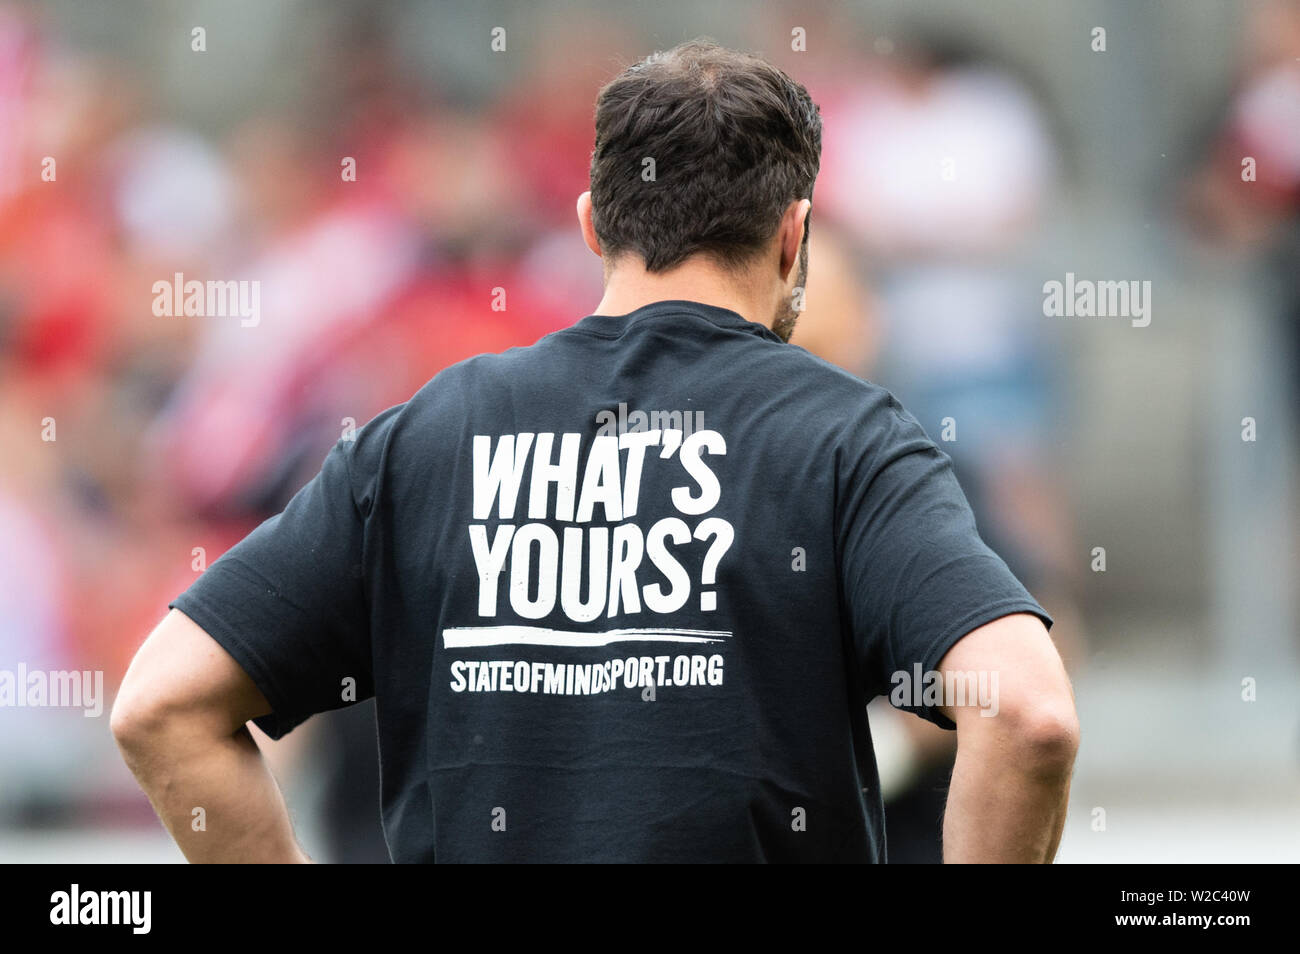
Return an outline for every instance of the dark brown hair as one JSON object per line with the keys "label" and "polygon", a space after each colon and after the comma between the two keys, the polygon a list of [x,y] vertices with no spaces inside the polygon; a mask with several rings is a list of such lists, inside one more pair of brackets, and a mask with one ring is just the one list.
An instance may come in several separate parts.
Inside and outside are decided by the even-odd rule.
{"label": "dark brown hair", "polygon": [[[596,134],[590,172],[594,228],[604,256],[611,260],[628,251],[642,257],[649,272],[667,271],[696,253],[706,253],[730,268],[745,265],[770,241],[789,202],[811,197],[820,161],[822,126],[819,110],[803,86],[759,56],[727,49],[700,38],[653,54],[625,71],[601,90],[596,103]],[[642,175],[653,159],[653,181]]]}

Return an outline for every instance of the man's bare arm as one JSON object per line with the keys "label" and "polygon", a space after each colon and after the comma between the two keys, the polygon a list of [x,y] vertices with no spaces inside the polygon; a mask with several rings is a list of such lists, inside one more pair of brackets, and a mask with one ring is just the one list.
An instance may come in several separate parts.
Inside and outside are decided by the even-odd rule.
{"label": "man's bare arm", "polygon": [[997,673],[996,715],[983,715],[978,705],[945,706],[942,711],[957,725],[958,748],[944,822],[944,862],[1016,862],[1049,863],[1054,859],[1062,833],[1079,730],[1073,695],[1064,667],[1041,621],[1029,614],[1014,614],[984,625],[957,642],[940,663],[940,672],[946,673]]}
{"label": "man's bare arm", "polygon": [[[166,827],[190,862],[308,862],[295,840],[285,802],[245,723],[272,708],[244,671],[216,641],[184,614],[173,609],[142,645],[128,670],[113,707],[110,726],[125,759]],[[195,831],[196,809],[202,809],[203,827]]]}

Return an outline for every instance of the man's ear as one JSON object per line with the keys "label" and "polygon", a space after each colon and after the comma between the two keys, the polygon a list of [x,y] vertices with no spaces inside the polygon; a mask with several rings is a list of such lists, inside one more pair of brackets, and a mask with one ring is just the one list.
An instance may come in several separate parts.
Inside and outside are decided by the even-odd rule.
{"label": "man's ear", "polygon": [[783,215],[779,228],[780,255],[779,268],[783,282],[788,282],[797,263],[811,203],[809,199],[800,199],[790,203]]}
{"label": "man's ear", "polygon": [[578,197],[576,208],[578,218],[584,241],[589,249],[598,256],[602,255],[593,225],[591,195],[590,191],[585,191]]}

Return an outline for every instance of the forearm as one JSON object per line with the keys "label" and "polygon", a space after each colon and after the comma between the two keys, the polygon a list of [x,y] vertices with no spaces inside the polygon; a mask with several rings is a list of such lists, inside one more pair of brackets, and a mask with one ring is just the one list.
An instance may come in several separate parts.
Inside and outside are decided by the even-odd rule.
{"label": "forearm", "polygon": [[295,841],[286,804],[251,734],[245,727],[230,735],[206,733],[183,725],[155,730],[136,738],[118,740],[126,760],[162,821],[188,860],[195,863],[298,863],[310,861]]}
{"label": "forearm", "polygon": [[1046,754],[989,731],[975,738],[959,739],[956,761],[950,787],[942,834],[945,863],[1050,863],[1056,855],[1064,824],[1074,749],[1067,743],[1064,748]]}

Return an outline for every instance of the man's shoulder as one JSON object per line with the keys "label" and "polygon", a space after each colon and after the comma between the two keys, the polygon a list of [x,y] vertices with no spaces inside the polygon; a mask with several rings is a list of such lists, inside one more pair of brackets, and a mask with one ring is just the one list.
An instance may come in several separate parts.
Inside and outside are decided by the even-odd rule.
{"label": "man's shoulder", "polygon": [[774,348],[762,358],[766,363],[764,377],[775,383],[779,381],[794,397],[794,404],[805,414],[823,415],[830,422],[837,421],[846,426],[855,421],[869,420],[882,415],[906,415],[904,409],[892,392],[883,386],[857,375],[794,344],[789,344]]}
{"label": "man's shoulder", "polygon": [[530,345],[513,347],[500,352],[487,352],[475,355],[445,367],[432,376],[405,404],[407,415],[418,414],[448,407],[448,402],[459,404],[471,401],[474,392],[497,382],[515,382],[531,368],[540,368],[544,365],[543,346],[551,334]]}
{"label": "man's shoulder", "polygon": [[489,383],[496,379],[515,380],[530,373],[545,374],[558,352],[581,346],[582,337],[576,334],[574,326],[568,326],[545,334],[532,343],[513,346],[500,351],[483,352],[447,366],[430,379],[417,395],[444,387]]}
{"label": "man's shoulder", "polygon": [[886,392],[882,387],[853,373],[846,369],[810,352],[794,343],[790,343],[782,347],[773,349],[775,359],[782,361],[805,377],[818,383],[837,394],[855,394],[866,395]]}

